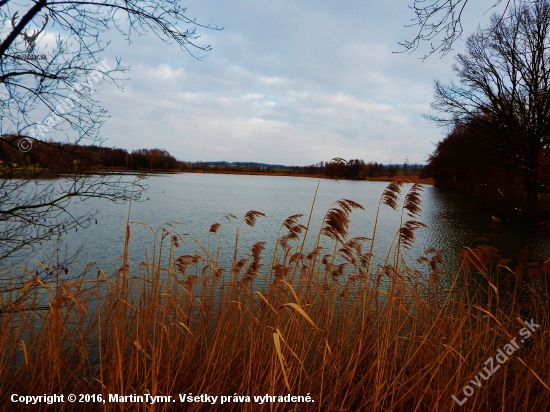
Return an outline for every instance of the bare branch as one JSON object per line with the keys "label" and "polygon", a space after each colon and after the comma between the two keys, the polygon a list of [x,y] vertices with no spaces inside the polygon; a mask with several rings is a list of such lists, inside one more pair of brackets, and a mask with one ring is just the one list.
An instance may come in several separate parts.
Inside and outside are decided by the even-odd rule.
{"label": "bare branch", "polygon": [[[404,47],[404,51],[414,51],[418,49],[422,43],[429,42],[429,51],[423,55],[423,60],[437,52],[442,56],[450,52],[454,43],[462,36],[463,32],[462,20],[465,9],[469,2],[475,2],[472,0],[414,0],[413,5],[408,7],[416,13],[411,24],[406,27],[416,28],[416,34],[412,39],[398,43]],[[511,3],[511,0],[506,0],[505,8],[501,15],[501,19],[505,15]],[[500,5],[505,0],[495,0],[493,4],[489,9],[490,10]]]}

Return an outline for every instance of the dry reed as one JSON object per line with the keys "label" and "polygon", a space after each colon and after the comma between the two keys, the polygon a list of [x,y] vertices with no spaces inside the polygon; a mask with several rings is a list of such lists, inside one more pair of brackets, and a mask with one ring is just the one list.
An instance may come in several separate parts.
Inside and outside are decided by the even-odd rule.
{"label": "dry reed", "polygon": [[[412,218],[396,229],[395,258],[378,267],[370,263],[377,230],[369,237],[346,239],[351,211],[363,207],[350,200],[340,200],[326,214],[312,251],[304,248],[310,217],[305,227],[299,223],[300,214],[284,220],[272,257],[264,267],[264,242],[256,242],[245,256],[238,259],[239,231],[236,235],[231,268],[219,268],[219,242],[215,253],[200,245],[198,254],[179,254],[180,244],[188,236],[164,230],[158,238],[153,258],[132,268],[127,259],[130,224],[127,228],[124,264],[112,279],[99,270],[96,277],[46,284],[31,274],[23,287],[3,294],[0,343],[0,406],[1,410],[194,411],[210,410],[239,411],[550,411],[549,295],[547,289],[550,260],[543,264],[522,260],[514,270],[487,245],[466,250],[460,257],[461,271],[448,277],[439,268],[442,256],[432,248],[418,259],[427,266],[424,274],[406,267],[398,248],[409,246],[420,223],[415,220],[420,211],[420,186],[414,184],[407,193],[401,212]],[[451,397],[464,398],[463,390],[492,357],[532,319],[541,327],[489,378],[460,406]],[[70,403],[25,405],[11,402],[11,395],[100,394],[107,402]],[[109,395],[172,395],[176,402],[150,404],[109,402]],[[262,405],[254,402],[254,395],[311,395],[313,403],[270,402]],[[379,205],[397,209],[403,183],[393,181],[384,192]],[[232,401],[216,404],[180,402],[178,395],[229,396]],[[250,210],[241,221],[252,227],[262,213]],[[335,247],[328,254],[319,244],[321,236],[330,239]],[[250,402],[233,402],[233,395],[250,397]],[[208,231],[214,235],[224,228],[217,222]]]}

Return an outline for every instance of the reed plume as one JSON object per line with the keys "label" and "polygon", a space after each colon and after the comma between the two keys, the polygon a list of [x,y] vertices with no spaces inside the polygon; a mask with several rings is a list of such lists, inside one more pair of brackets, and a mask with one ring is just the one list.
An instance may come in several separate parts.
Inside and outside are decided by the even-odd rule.
{"label": "reed plume", "polygon": [[265,217],[267,216],[263,213],[258,211],[253,210],[249,210],[244,216],[243,219],[246,224],[251,227],[254,227],[256,223],[258,217]]}
{"label": "reed plume", "polygon": [[250,251],[249,259],[250,263],[243,277],[242,282],[245,283],[251,282],[258,273],[261,267],[260,261],[261,259],[261,253],[265,248],[266,241],[255,242]]}
{"label": "reed plume", "polygon": [[364,207],[358,203],[348,199],[343,199],[335,202],[335,203],[327,212],[323,220],[323,226],[322,224],[321,234],[326,236],[338,242],[342,243],[347,236],[349,227],[351,212],[355,209],[359,209],[364,210]]}
{"label": "reed plume", "polygon": [[209,229],[209,233],[210,233],[214,234],[218,232],[218,231],[221,226],[221,224],[219,223],[215,223],[211,225]]}
{"label": "reed plume", "polygon": [[399,197],[402,187],[406,182],[401,180],[397,180],[390,183],[384,190],[381,196],[381,203],[390,207],[394,210],[397,210]]}
{"label": "reed plume", "polygon": [[404,202],[403,209],[407,211],[407,213],[410,218],[414,218],[420,215],[422,209],[421,208],[422,202],[421,195],[423,190],[424,190],[421,183],[414,183],[406,194]]}
{"label": "reed plume", "polygon": [[427,225],[421,222],[414,220],[408,220],[401,226],[398,232],[399,236],[399,242],[406,248],[411,248],[415,239],[414,231],[421,227],[427,228]]}

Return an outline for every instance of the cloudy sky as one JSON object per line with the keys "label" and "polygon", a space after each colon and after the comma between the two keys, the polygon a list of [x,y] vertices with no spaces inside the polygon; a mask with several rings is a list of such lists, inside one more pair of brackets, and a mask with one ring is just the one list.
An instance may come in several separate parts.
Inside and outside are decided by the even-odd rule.
{"label": "cloudy sky", "polygon": [[[103,128],[106,145],[131,149],[160,147],[185,161],[251,161],[292,165],[303,165],[338,157],[346,159],[359,158],[369,161],[402,163],[406,157],[411,162],[423,163],[445,131],[423,119],[421,113],[429,113],[434,79],[451,80],[453,55],[464,47],[462,42],[456,44],[456,51],[445,57],[433,56],[422,63],[423,49],[414,53],[393,53],[402,50],[398,43],[415,35],[415,29],[405,27],[414,16],[408,0],[316,0],[291,1],[287,0],[190,0],[185,3],[188,16],[202,23],[223,27],[222,32],[198,28],[199,44],[212,46],[202,61],[196,60],[175,45],[166,45],[153,35],[136,38],[130,45],[113,32],[112,45],[104,54],[111,62],[117,57],[132,67],[123,92],[109,85],[100,92],[99,99],[112,116]],[[488,21],[491,1],[477,0],[465,12],[465,33],[471,33],[479,23]]]}

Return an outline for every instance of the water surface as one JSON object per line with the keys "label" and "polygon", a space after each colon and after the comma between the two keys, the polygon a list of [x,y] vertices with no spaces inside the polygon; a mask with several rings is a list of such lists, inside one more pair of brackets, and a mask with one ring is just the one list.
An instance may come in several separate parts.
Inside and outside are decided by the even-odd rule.
{"label": "water surface", "polygon": [[[69,252],[81,249],[76,267],[81,268],[88,262],[95,262],[110,274],[120,267],[124,243],[125,225],[129,213],[130,221],[145,223],[151,228],[134,222],[131,226],[130,257],[134,266],[143,260],[146,254],[151,257],[154,235],[150,229],[156,230],[169,221],[177,232],[191,235],[206,248],[214,249],[217,244],[217,237],[207,233],[211,224],[221,222],[222,262],[231,262],[235,233],[240,221],[223,217],[231,213],[240,219],[249,209],[265,213],[267,217],[259,219],[254,229],[242,224],[239,245],[239,257],[245,256],[250,246],[257,241],[266,241],[265,259],[269,259],[281,224],[286,217],[299,213],[304,215],[300,222],[306,225],[319,179],[300,177],[203,174],[184,173],[172,175],[157,175],[149,177],[149,188],[145,195],[146,201],[123,205],[93,199],[72,205],[76,214],[98,207],[97,224],[63,236],[62,245]],[[456,257],[464,248],[476,245],[481,237],[497,248],[502,256],[512,258],[525,248],[535,257],[550,257],[550,238],[536,228],[516,223],[492,223],[490,214],[472,200],[457,194],[430,186],[424,186],[423,209],[419,219],[429,227],[417,230],[414,246],[404,253],[412,267],[415,259],[428,247],[441,249],[447,270],[455,268]],[[380,195],[388,183],[382,182],[321,180],[313,211],[311,223],[310,246],[319,230],[324,214],[337,199],[350,199],[362,204],[366,210],[353,211],[349,235],[371,237]],[[399,225],[401,213],[383,205],[379,214],[375,253],[375,263],[383,263]],[[178,253],[192,253],[200,249],[188,238],[186,242],[180,245]],[[39,259],[53,249],[53,243],[28,258]]]}

